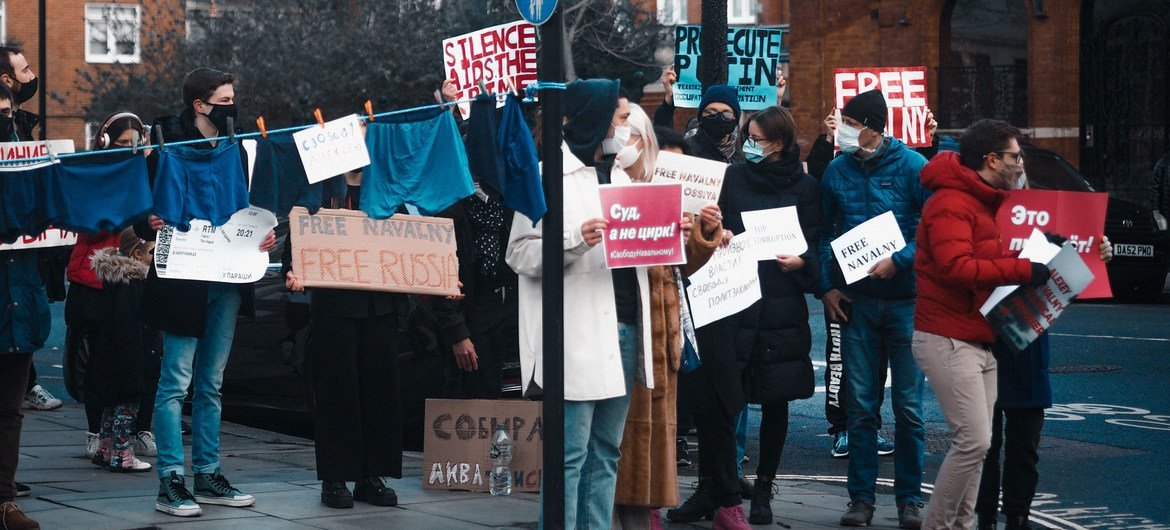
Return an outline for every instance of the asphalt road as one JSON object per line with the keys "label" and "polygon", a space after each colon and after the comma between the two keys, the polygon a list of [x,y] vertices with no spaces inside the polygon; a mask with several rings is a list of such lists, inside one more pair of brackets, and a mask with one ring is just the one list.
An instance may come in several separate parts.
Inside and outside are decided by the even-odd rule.
{"label": "asphalt road", "polygon": [[[1075,303],[1051,330],[1054,396],[1057,406],[1048,411],[1040,453],[1040,482],[1034,522],[1050,528],[1095,529],[1132,528],[1170,528],[1170,509],[1162,474],[1170,470],[1170,331],[1170,289],[1157,304]],[[831,439],[825,432],[823,388],[813,398],[792,404],[790,431],[779,473],[814,480],[830,491],[842,494],[848,461],[829,458]],[[61,356],[64,342],[63,303],[51,305],[55,327],[47,345],[34,356],[40,383],[58,397],[69,400],[61,378]],[[946,424],[928,385],[924,409],[928,432],[925,484],[933,483],[947,446]],[[808,298],[814,337],[813,359],[821,382],[824,368],[824,330],[820,302]],[[758,451],[755,439],[759,421],[758,409],[751,414],[748,474],[753,475]],[[893,479],[892,459],[885,458],[880,477]],[[79,452],[85,440],[80,432],[77,438]],[[883,416],[893,420],[887,404]],[[879,495],[890,493],[887,487],[879,487]],[[891,424],[883,431],[892,439]],[[695,467],[679,471],[694,475]]]}

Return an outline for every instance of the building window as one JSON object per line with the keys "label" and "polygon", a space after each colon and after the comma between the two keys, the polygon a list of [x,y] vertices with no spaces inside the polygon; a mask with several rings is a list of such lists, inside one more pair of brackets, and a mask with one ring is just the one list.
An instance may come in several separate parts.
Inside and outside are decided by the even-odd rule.
{"label": "building window", "polygon": [[140,63],[139,35],[141,22],[140,6],[132,4],[91,4],[85,6],[85,17],[86,61],[90,63]]}
{"label": "building window", "polygon": [[664,25],[675,25],[687,23],[687,0],[658,0],[658,14],[659,22]]}
{"label": "building window", "polygon": [[728,0],[728,24],[753,25],[757,23],[757,14],[758,0]]}

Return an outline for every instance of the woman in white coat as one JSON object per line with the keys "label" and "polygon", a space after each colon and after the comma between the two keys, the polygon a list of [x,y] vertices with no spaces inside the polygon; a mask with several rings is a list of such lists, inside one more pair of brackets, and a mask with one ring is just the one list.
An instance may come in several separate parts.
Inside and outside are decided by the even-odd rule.
{"label": "woman in white coat", "polygon": [[[601,183],[629,183],[629,177],[612,163],[615,155],[629,138],[628,103],[615,80],[595,80],[571,82],[566,90],[563,156],[564,188],[564,262],[565,528],[610,528],[618,461],[631,386],[635,376],[648,387],[653,386],[650,347],[649,310],[649,289],[646,268],[607,270],[600,242],[605,227],[598,190]],[[505,260],[519,276],[521,368],[526,394],[542,386],[542,253],[542,227],[517,218],[511,233]],[[689,222],[681,228],[689,230]]]}

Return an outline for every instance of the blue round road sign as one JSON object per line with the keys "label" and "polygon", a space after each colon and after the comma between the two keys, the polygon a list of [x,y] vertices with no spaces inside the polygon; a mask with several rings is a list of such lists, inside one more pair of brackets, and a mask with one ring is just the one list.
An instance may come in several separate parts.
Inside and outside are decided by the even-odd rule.
{"label": "blue round road sign", "polygon": [[557,0],[515,0],[516,5],[522,17],[527,21],[535,25],[540,25],[547,21],[557,6]]}

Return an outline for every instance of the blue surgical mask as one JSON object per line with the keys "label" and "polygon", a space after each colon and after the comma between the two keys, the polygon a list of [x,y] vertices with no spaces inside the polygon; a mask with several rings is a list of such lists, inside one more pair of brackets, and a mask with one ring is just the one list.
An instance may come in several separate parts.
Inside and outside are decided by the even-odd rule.
{"label": "blue surgical mask", "polygon": [[742,148],[746,159],[748,162],[757,163],[767,158],[763,151],[765,146],[762,145],[752,138],[748,138],[744,143]]}

